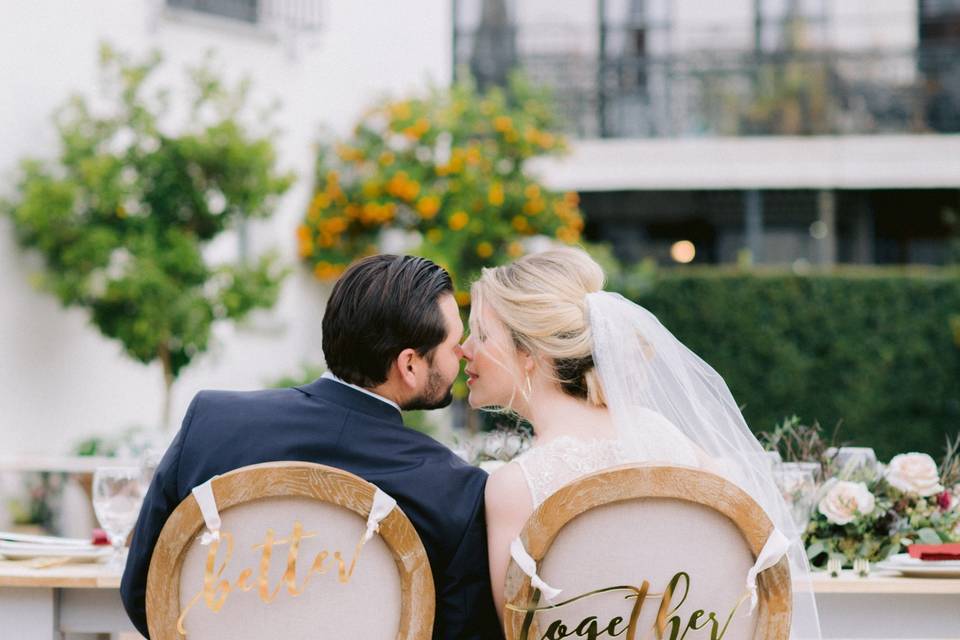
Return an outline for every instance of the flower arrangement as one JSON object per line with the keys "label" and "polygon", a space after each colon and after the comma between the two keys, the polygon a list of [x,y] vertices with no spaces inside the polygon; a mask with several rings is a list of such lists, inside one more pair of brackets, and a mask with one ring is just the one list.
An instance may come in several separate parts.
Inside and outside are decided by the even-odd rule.
{"label": "flower arrangement", "polygon": [[513,426],[505,427],[501,425],[496,430],[478,433],[466,438],[459,438],[453,443],[452,448],[456,454],[469,463],[479,467],[490,473],[509,462],[524,452],[531,446],[532,441],[531,432],[519,426]]}
{"label": "flower arrangement", "polygon": [[7,506],[12,525],[20,531],[32,533],[47,533],[55,530],[55,518],[66,479],[66,474],[50,472],[31,472],[23,475],[23,494],[7,499]]}
{"label": "flower arrangement", "polygon": [[875,562],[902,551],[912,543],[936,544],[960,540],[960,465],[958,461],[959,435],[953,443],[948,440],[946,456],[939,468],[932,457],[924,453],[907,453],[894,456],[886,466],[880,465],[861,467],[848,474],[842,472],[828,479],[817,494],[816,507],[804,534],[808,557],[814,566],[825,566],[828,560],[836,558],[846,567],[852,566],[855,560],[860,558]]}
{"label": "flower arrangement", "polygon": [[[820,423],[807,424],[792,415],[771,431],[759,434],[760,443],[784,461],[774,464],[774,475],[798,522],[808,522],[802,533],[808,557],[815,567],[825,567],[832,558],[848,569],[859,559],[876,562],[903,551],[912,543],[936,544],[960,540],[960,433],[953,440],[947,439],[944,458],[939,466],[929,454],[912,452],[894,456],[887,465],[877,464],[871,454],[869,460],[854,460],[855,464],[840,464],[840,451],[851,451],[837,445],[838,425],[826,439]],[[795,468],[808,466],[809,482],[797,483],[800,473]]]}
{"label": "flower arrangement", "polygon": [[382,102],[368,111],[357,124],[350,138],[319,149],[314,192],[297,232],[298,252],[319,280],[334,280],[353,259],[377,252],[387,231],[404,240],[414,253],[433,259],[453,274],[461,306],[468,305],[467,285],[482,267],[502,264],[526,252],[525,239],[546,235],[562,243],[576,243],[584,226],[576,193],[553,193],[527,173],[525,165],[528,159],[565,152],[565,141],[557,132],[557,122],[544,96],[515,77],[508,91],[494,89],[481,95],[472,84],[463,83],[419,97]]}

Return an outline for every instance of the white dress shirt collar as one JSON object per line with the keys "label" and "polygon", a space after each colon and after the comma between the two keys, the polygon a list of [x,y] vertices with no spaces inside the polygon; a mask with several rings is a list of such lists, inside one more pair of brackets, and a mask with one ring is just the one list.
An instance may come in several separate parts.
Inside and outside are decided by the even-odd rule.
{"label": "white dress shirt collar", "polygon": [[401,409],[397,403],[384,397],[358,386],[345,381],[341,379],[332,373],[328,371],[321,376],[322,378],[332,380],[379,400],[395,408],[399,413]]}

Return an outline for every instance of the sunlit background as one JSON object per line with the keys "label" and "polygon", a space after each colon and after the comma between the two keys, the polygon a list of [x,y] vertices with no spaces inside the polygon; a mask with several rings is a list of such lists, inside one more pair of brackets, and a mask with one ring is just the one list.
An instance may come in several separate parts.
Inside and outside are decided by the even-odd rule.
{"label": "sunlit background", "polygon": [[[341,0],[34,0],[0,7],[0,196],[4,201],[0,227],[0,462],[5,469],[43,470],[74,454],[131,455],[169,440],[195,391],[206,388],[249,389],[302,382],[323,372],[319,324],[332,281],[352,259],[375,250],[422,252],[453,269],[467,311],[466,286],[482,265],[499,264],[554,242],[586,245],[608,269],[610,286],[645,305],[726,378],[754,431],[768,432],[794,414],[844,443],[873,447],[881,459],[911,449],[938,456],[960,425],[960,2],[956,0],[422,0],[376,3]],[[150,126],[123,108],[110,74],[122,84],[144,72],[143,105],[166,87],[170,107]],[[411,423],[447,441],[488,424],[459,405],[436,415],[410,415]],[[1,521],[65,527],[23,495],[20,476],[8,472]],[[239,271],[191,281],[184,274],[197,246],[208,265],[233,264]],[[195,113],[186,69],[204,66],[211,102]],[[164,297],[181,285],[198,296],[194,310],[175,317]],[[240,110],[229,111],[229,93],[246,77],[250,86]],[[183,173],[165,192],[150,166]],[[145,275],[160,262],[170,280],[150,284]],[[142,66],[154,50],[163,57],[147,73]],[[83,96],[88,112],[77,112],[73,95]],[[185,244],[170,241],[169,229],[179,229]],[[226,121],[240,128],[202,129]]]}

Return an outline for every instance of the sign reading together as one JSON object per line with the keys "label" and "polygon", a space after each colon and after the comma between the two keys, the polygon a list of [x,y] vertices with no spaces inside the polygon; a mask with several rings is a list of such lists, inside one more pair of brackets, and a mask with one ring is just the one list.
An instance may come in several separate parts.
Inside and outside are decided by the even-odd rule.
{"label": "sign reading together", "polygon": [[[725,616],[699,607],[686,616],[678,611],[686,602],[691,590],[691,578],[687,572],[681,571],[673,575],[663,593],[650,593],[650,583],[645,579],[639,586],[621,585],[593,590],[553,605],[539,606],[540,591],[534,589],[529,606],[522,607],[506,604],[508,610],[524,615],[519,640],[553,640],[576,639],[593,640],[622,637],[626,640],[646,640],[650,638],[676,640],[684,640],[690,631],[701,631],[701,634],[691,634],[690,638],[705,637],[708,632],[710,640],[720,640],[724,637],[735,614],[745,600],[749,599],[749,593],[744,593]],[[560,619],[553,620],[538,636],[531,636],[531,628],[535,614],[542,612],[554,613],[576,602],[615,592],[623,592],[625,600],[633,600],[630,610],[623,615],[606,618],[593,615],[567,621]],[[652,628],[638,638],[638,621],[646,600],[660,597],[660,603]]]}

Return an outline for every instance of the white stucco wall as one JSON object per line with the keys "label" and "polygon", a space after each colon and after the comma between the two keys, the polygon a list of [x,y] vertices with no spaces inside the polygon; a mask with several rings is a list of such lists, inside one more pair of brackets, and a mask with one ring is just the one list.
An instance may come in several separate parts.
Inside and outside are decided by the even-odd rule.
{"label": "white stucco wall", "polygon": [[[345,132],[366,105],[379,96],[424,88],[428,81],[446,83],[450,76],[450,3],[445,0],[406,0],[402,3],[323,0],[325,24],[315,44],[292,59],[283,44],[263,35],[229,28],[228,23],[171,19],[154,0],[33,0],[0,3],[0,196],[9,195],[19,159],[27,155],[51,158],[57,150],[50,115],[73,91],[95,91],[97,43],[105,39],[127,52],[159,48],[167,57],[163,78],[178,82],[183,64],[197,62],[208,48],[215,48],[230,77],[248,74],[254,82],[256,99],[265,102],[279,97],[284,105],[274,119],[284,132],[278,143],[282,167],[294,170],[299,178],[272,221],[256,226],[251,234],[253,251],[278,246],[287,262],[296,262],[294,231],[308,198],[314,157],[311,146],[322,126]],[[162,394],[161,368],[137,364],[122,354],[119,344],[101,337],[80,310],[63,310],[52,296],[33,290],[29,281],[39,264],[14,245],[9,221],[1,220],[0,231],[0,454],[65,452],[76,440],[94,433],[114,433],[132,425],[154,425],[159,419]],[[324,292],[300,267],[287,282],[278,305],[241,328],[225,327],[215,333],[214,347],[186,370],[176,385],[172,413],[177,424],[192,396],[200,388],[258,388],[267,381],[297,370],[301,362],[321,360],[319,333]],[[230,240],[220,243],[215,252],[231,253]]]}

